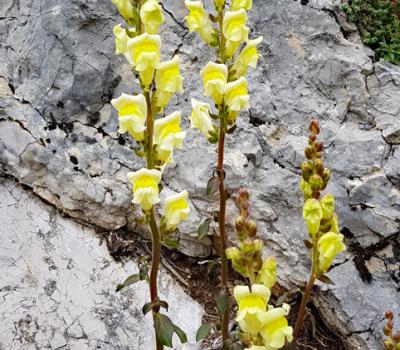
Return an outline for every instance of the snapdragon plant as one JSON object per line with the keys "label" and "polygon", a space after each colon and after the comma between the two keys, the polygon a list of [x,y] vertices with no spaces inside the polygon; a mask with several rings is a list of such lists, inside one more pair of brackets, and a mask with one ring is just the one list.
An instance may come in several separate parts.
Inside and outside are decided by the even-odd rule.
{"label": "snapdragon plant", "polygon": [[[257,46],[262,42],[262,36],[253,40],[249,40],[249,29],[247,25],[247,11],[252,8],[252,0],[232,0],[228,10],[225,0],[214,0],[215,14],[208,14],[201,1],[194,1],[186,0],[185,3],[189,13],[186,19],[189,31],[196,31],[202,39],[216,52],[215,61],[207,63],[200,73],[203,82],[205,95],[211,97],[214,103],[213,108],[209,104],[192,99],[192,113],[190,117],[192,127],[198,128],[210,142],[217,145],[217,164],[213,175],[207,187],[219,192],[219,211],[218,215],[220,242],[221,272],[221,294],[219,298],[225,300],[218,304],[228,304],[228,269],[226,252],[227,244],[227,238],[225,225],[226,197],[224,162],[225,135],[234,131],[236,120],[241,111],[249,108],[249,98],[245,76],[249,67],[255,69],[259,56]],[[223,347],[227,349],[229,337],[229,307],[219,308],[221,312],[221,323]]]}
{"label": "snapdragon plant", "polygon": [[400,332],[396,333],[394,333],[394,316],[392,311],[388,310],[385,314],[386,323],[383,331],[386,338],[384,342],[384,349],[387,350],[400,350]]}
{"label": "snapdragon plant", "polygon": [[307,302],[314,284],[316,280],[329,284],[333,283],[326,274],[330,267],[332,262],[337,255],[346,249],[343,240],[343,235],[339,233],[338,221],[335,211],[335,201],[332,194],[326,194],[321,197],[321,192],[325,190],[328,184],[331,174],[330,169],[325,168],[322,159],[323,144],[316,139],[320,131],[318,120],[311,120],[309,127],[310,134],[308,140],[308,145],[305,149],[305,155],[306,159],[301,165],[302,176],[301,183],[301,188],[304,196],[303,215],[309,235],[311,240],[304,240],[305,247],[309,249],[312,262],[310,276],[303,294],[298,315],[294,329],[294,346],[302,328]]}
{"label": "snapdragon plant", "polygon": [[277,279],[277,264],[274,256],[263,259],[262,255],[264,248],[264,244],[262,240],[256,238],[257,230],[257,224],[250,218],[249,209],[249,194],[246,189],[240,189],[236,203],[240,213],[236,221],[235,226],[239,245],[226,249],[227,256],[232,262],[233,268],[249,281],[249,285],[239,285],[234,288],[234,297],[238,305],[238,310],[236,320],[239,325],[240,331],[237,338],[241,349],[254,350],[275,350],[283,347],[292,340],[293,329],[288,324],[286,317],[289,313],[290,305],[283,303],[281,307],[275,307],[269,303],[272,288]]}
{"label": "snapdragon plant", "polygon": [[161,201],[159,195],[162,189],[161,182],[162,174],[168,165],[174,162],[173,156],[175,149],[182,149],[185,132],[181,130],[181,114],[178,110],[167,116],[164,115],[164,110],[173,94],[182,91],[183,78],[180,74],[180,58],[176,56],[167,61],[161,61],[160,56],[161,39],[157,33],[164,20],[164,15],[157,0],[112,0],[126,22],[124,26],[118,25],[114,27],[117,54],[123,55],[131,66],[132,70],[140,85],[141,91],[130,94],[123,94],[110,102],[118,112],[119,133],[127,133],[136,141],[135,154],[145,159],[145,166],[141,169],[127,174],[128,180],[132,185],[133,203],[141,207],[144,216],[139,220],[148,225],[152,236],[152,254],[150,272],[148,277],[146,264],[142,265],[139,274],[131,276],[122,284],[118,286],[118,290],[139,280],[148,280],[150,292],[150,302],[143,306],[143,313],[152,312],[156,338],[156,350],[172,346],[172,337],[175,332],[183,343],[187,341],[185,333],[159,310],[168,307],[168,303],[159,299],[157,284],[160,259],[161,243],[170,242],[170,235],[182,221],[187,219],[189,214],[188,193],[184,191],[165,198],[163,205],[163,216],[157,221],[155,208]]}

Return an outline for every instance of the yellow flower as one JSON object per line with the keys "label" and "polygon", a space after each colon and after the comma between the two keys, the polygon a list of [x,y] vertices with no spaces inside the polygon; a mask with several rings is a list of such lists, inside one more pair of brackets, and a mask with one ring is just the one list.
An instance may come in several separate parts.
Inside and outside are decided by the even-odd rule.
{"label": "yellow flower", "polygon": [[274,257],[268,257],[263,263],[262,267],[257,277],[256,282],[260,284],[264,284],[267,288],[271,289],[274,284],[276,283],[277,277],[277,265],[276,261]]}
{"label": "yellow flower", "polygon": [[334,212],[335,208],[335,202],[334,198],[332,194],[326,194],[328,195],[324,195],[320,201],[321,207],[322,207],[323,219],[329,219]]}
{"label": "yellow flower", "polygon": [[224,9],[225,5],[225,0],[214,0],[214,4],[217,11],[218,13],[218,11],[222,11]]}
{"label": "yellow flower", "polygon": [[313,198],[307,200],[304,204],[303,209],[303,217],[306,223],[308,231],[311,237],[314,239],[319,230],[320,224],[320,222],[322,218],[322,210],[321,205],[319,201]]}
{"label": "yellow flower", "polygon": [[179,193],[171,196],[170,196],[165,199],[164,206],[164,215],[166,219],[167,229],[170,230],[175,230],[179,223],[187,219],[189,215],[190,210],[189,205],[187,201],[188,195],[187,191],[183,191]]}
{"label": "yellow flower", "polygon": [[252,8],[252,0],[232,0],[231,6],[231,10],[236,10],[243,9],[248,11],[249,10]]}
{"label": "yellow flower", "polygon": [[327,271],[333,260],[338,254],[347,249],[343,242],[343,235],[332,232],[328,232],[321,237],[318,242],[318,250],[319,254],[318,259],[318,268],[320,272],[324,273]]}
{"label": "yellow flower", "polygon": [[128,37],[124,28],[123,29],[119,23],[118,25],[114,26],[113,31],[115,38],[116,53],[117,55],[121,54],[125,54],[127,49],[127,43]]}
{"label": "yellow flower", "polygon": [[183,91],[183,78],[180,74],[180,59],[177,55],[173,59],[160,63],[156,71],[155,77],[155,81],[157,89],[155,95],[156,100],[156,104],[162,111],[168,103],[170,99],[175,92],[179,92]]}
{"label": "yellow flower", "polygon": [[175,148],[180,149],[183,145],[183,141],[186,133],[182,131],[180,126],[181,120],[181,112],[174,112],[168,116],[160,119],[157,119],[154,124],[154,143],[158,146],[157,155],[157,159],[164,163],[173,161],[172,157],[172,153]]}
{"label": "yellow flower", "polygon": [[301,181],[301,188],[305,198],[307,198],[311,197],[313,192],[310,184],[302,178]]}
{"label": "yellow flower", "polygon": [[160,26],[164,21],[164,16],[160,5],[157,0],[147,0],[142,6],[140,10],[140,17],[145,26],[145,31],[150,34],[156,34]]}
{"label": "yellow flower", "polygon": [[158,185],[161,179],[161,173],[159,170],[143,168],[135,172],[130,172],[127,174],[128,180],[132,183],[133,187],[133,191],[134,197],[132,201],[133,203],[138,204],[146,211],[151,209],[153,205],[160,202],[159,195],[159,189]]}
{"label": "yellow flower", "polygon": [[200,130],[207,139],[211,135],[209,134],[212,129],[213,131],[212,121],[210,115],[210,105],[207,103],[203,103],[193,99],[191,101],[192,108],[192,112],[190,117],[191,127],[200,129]]}
{"label": "yellow flower", "polygon": [[270,290],[265,285],[253,284],[251,292],[247,286],[236,286],[234,289],[234,296],[238,304],[239,308],[236,320],[239,324],[242,331],[256,336],[260,331],[263,325],[262,320],[263,314],[266,312],[267,304],[271,294]]}
{"label": "yellow flower", "polygon": [[143,132],[145,129],[145,123],[147,115],[147,106],[145,98],[143,95],[139,95],[135,96],[123,93],[119,98],[111,100],[111,103],[118,112],[119,126],[119,133],[123,133],[128,132],[132,137],[138,141],[143,141]]}
{"label": "yellow flower", "polygon": [[201,71],[200,74],[203,81],[205,93],[207,96],[211,96],[217,105],[221,104],[222,100],[225,90],[227,82],[228,74],[228,70],[225,64],[218,64],[213,62],[209,62]]}
{"label": "yellow flower", "polygon": [[227,11],[224,16],[223,21],[223,33],[226,39],[226,48],[225,52],[228,57],[233,57],[236,51],[240,44],[248,40],[248,36],[249,30],[246,25],[247,19],[246,11],[243,9],[236,11]]}
{"label": "yellow flower", "polygon": [[157,68],[159,64],[159,60],[160,56],[159,52],[161,43],[159,35],[152,35],[145,33],[133,38],[129,38],[127,44],[127,52],[131,63],[135,69],[140,75],[142,85],[147,89],[148,89],[152,82],[155,68]]}
{"label": "yellow flower", "polygon": [[339,231],[337,215],[334,213],[331,218],[330,221],[330,230],[328,230],[335,233],[339,233]]}
{"label": "yellow flower", "polygon": [[249,348],[244,349],[246,350],[268,350],[267,348],[263,346],[254,345]]}
{"label": "yellow flower", "polygon": [[129,23],[134,17],[134,9],[131,0],[112,0],[112,1],[118,10],[121,16]]}
{"label": "yellow flower", "polygon": [[249,97],[247,89],[247,81],[243,76],[237,80],[228,83],[226,86],[224,99],[226,104],[228,105],[230,110],[233,111],[238,112],[243,109],[249,109]]}
{"label": "yellow flower", "polygon": [[217,34],[215,30],[212,26],[211,22],[205,10],[201,1],[193,1],[185,0],[185,5],[189,11],[189,15],[185,19],[187,23],[190,32],[194,31],[198,32],[200,36],[207,44],[212,45],[217,44],[218,40]]}
{"label": "yellow flower", "polygon": [[253,40],[249,40],[244,48],[240,53],[233,64],[232,69],[235,71],[234,76],[236,78],[243,76],[245,76],[249,67],[255,69],[260,55],[258,52],[257,47],[262,41],[264,37],[259,37]]}
{"label": "yellow flower", "polygon": [[290,342],[293,338],[292,334],[294,330],[288,324],[286,317],[289,313],[290,307],[288,304],[283,304],[282,307],[274,308],[270,308],[270,310],[263,314],[261,318],[262,320],[263,326],[260,332],[264,342],[264,345],[269,349],[279,349],[284,346],[286,341]]}

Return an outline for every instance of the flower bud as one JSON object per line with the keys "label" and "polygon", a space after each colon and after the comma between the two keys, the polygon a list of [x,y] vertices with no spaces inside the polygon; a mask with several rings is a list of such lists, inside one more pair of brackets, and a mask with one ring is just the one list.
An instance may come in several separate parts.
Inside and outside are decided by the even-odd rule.
{"label": "flower bud", "polygon": [[315,135],[318,135],[320,133],[319,122],[317,120],[313,119],[310,123],[309,128],[310,132]]}
{"label": "flower bud", "polygon": [[387,310],[385,313],[385,318],[389,320],[393,320],[393,312],[391,310]]}
{"label": "flower bud", "polygon": [[388,339],[384,341],[384,346],[385,350],[393,350],[394,348],[394,347],[393,343],[391,339]]}
{"label": "flower bud", "polygon": [[309,199],[304,203],[303,212],[303,217],[306,223],[308,231],[309,231],[311,237],[314,238],[318,232],[320,226],[320,222],[322,218],[322,210],[321,205],[319,201],[315,199]]}
{"label": "flower bud", "polygon": [[312,159],[314,155],[313,149],[309,146],[308,145],[305,149],[305,155],[307,159]]}
{"label": "flower bud", "polygon": [[316,135],[311,135],[309,136],[309,140],[312,144],[313,143],[315,142],[317,138],[316,139]]}
{"label": "flower bud", "polygon": [[323,184],[322,190],[324,190],[326,187],[329,181],[331,174],[331,170],[329,169],[325,168],[322,176]]}
{"label": "flower bud", "polygon": [[246,223],[246,231],[248,236],[251,237],[255,237],[257,233],[257,226],[255,222],[256,221],[250,220]]}
{"label": "flower bud", "polygon": [[301,181],[301,188],[305,198],[307,198],[311,197],[313,192],[312,191],[310,184],[302,178]]}
{"label": "flower bud", "polygon": [[394,326],[394,324],[393,320],[388,320],[387,325],[388,328],[392,330]]}
{"label": "flower bud", "polygon": [[245,224],[242,216],[238,216],[236,220],[235,225],[236,230],[240,231],[243,230],[244,226],[244,224]]}
{"label": "flower bud", "polygon": [[316,148],[317,152],[322,152],[323,148],[323,143],[321,142],[317,142],[316,144]]}
{"label": "flower bud", "polygon": [[322,160],[320,158],[316,158],[315,160],[314,158],[313,166],[314,170],[318,175],[322,176],[324,171],[324,168]]}
{"label": "flower bud", "polygon": [[318,191],[322,188],[323,184],[323,180],[319,175],[315,174],[310,178],[309,182],[312,190],[314,191]]}
{"label": "flower bud", "polygon": [[386,325],[385,324],[383,331],[384,335],[386,336],[390,336],[392,332],[392,330]]}
{"label": "flower bud", "polygon": [[312,163],[309,161],[303,161],[301,164],[301,169],[304,181],[308,181],[312,173],[313,167]]}
{"label": "flower bud", "polygon": [[392,338],[395,342],[400,344],[400,332],[399,332],[395,334],[394,334]]}
{"label": "flower bud", "polygon": [[333,213],[335,209],[335,202],[334,198],[332,194],[328,194],[324,196],[323,196],[321,200],[320,201],[323,213],[323,219],[327,220],[328,219],[330,218]]}
{"label": "flower bud", "polygon": [[244,188],[240,188],[239,191],[239,195],[242,199],[247,200],[249,199],[249,194],[247,189],[243,187]]}

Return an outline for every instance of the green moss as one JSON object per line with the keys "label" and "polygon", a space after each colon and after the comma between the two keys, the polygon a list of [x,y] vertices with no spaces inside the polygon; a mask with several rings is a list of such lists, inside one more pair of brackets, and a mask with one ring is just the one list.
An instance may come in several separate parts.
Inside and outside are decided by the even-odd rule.
{"label": "green moss", "polygon": [[374,50],[379,58],[392,62],[393,64],[400,65],[400,0],[350,0],[342,6],[347,16],[349,21],[355,23],[360,31],[363,42]]}

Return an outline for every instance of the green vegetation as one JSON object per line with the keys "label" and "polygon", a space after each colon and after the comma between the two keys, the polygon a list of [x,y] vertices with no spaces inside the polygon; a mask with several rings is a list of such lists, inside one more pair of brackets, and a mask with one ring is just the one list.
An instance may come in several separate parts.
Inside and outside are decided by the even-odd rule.
{"label": "green vegetation", "polygon": [[360,31],[363,42],[374,50],[379,58],[392,62],[393,64],[400,65],[400,0],[350,0],[342,6],[347,15],[349,21],[356,24]]}

